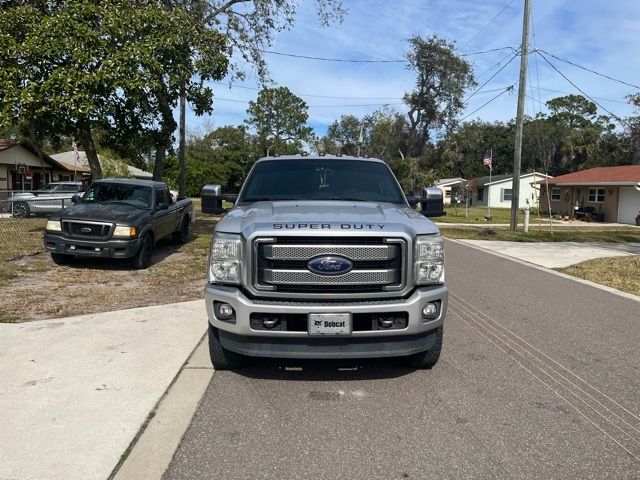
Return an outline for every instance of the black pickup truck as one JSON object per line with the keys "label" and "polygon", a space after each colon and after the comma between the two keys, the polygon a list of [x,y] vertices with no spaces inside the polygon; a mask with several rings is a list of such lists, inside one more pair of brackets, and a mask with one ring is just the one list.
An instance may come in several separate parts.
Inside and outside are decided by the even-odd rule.
{"label": "black pickup truck", "polygon": [[130,258],[135,268],[146,268],[150,265],[153,246],[158,241],[170,235],[176,243],[185,243],[188,239],[190,223],[195,219],[193,204],[189,199],[180,197],[174,201],[169,189],[165,183],[144,180],[122,179],[105,179],[94,182],[81,197],[73,196],[72,205],[51,215],[48,220],[44,240],[45,245],[55,263],[62,264],[75,257]]}

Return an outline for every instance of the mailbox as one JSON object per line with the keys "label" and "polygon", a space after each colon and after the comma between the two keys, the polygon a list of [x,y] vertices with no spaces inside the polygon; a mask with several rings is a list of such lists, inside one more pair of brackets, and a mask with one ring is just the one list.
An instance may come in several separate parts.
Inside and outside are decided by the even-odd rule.
{"label": "mailbox", "polygon": [[221,186],[216,184],[208,184],[203,187],[201,194],[201,209],[204,214],[218,214],[223,212],[222,203]]}
{"label": "mailbox", "polygon": [[428,217],[436,217],[444,215],[444,203],[442,190],[435,187],[425,187],[422,191],[421,197],[422,213]]}

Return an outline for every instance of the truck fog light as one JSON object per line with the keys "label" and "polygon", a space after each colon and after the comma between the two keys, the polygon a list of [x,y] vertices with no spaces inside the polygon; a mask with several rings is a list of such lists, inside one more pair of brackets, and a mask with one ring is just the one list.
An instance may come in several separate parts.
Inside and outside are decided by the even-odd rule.
{"label": "truck fog light", "polygon": [[422,311],[422,316],[427,319],[435,319],[438,315],[438,306],[435,302],[431,302],[426,304]]}
{"label": "truck fog light", "polygon": [[227,320],[231,319],[234,315],[234,310],[232,306],[226,303],[216,303],[216,315],[219,319],[223,320]]}

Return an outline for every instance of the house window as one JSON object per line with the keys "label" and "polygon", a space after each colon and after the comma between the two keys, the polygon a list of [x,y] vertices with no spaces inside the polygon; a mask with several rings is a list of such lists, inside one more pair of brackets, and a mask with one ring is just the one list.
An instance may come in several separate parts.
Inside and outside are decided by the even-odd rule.
{"label": "house window", "polygon": [[445,193],[445,197],[450,198],[451,198],[451,190],[446,190]]}
{"label": "house window", "polygon": [[477,191],[477,195],[476,197],[477,201],[483,201],[483,198],[484,188],[478,188]]}
{"label": "house window", "polygon": [[554,201],[560,201],[561,199],[561,189],[559,188],[553,188],[551,191],[551,200]]}
{"label": "house window", "polygon": [[589,189],[588,192],[588,201],[591,203],[603,203],[605,200],[605,189],[601,189],[599,188],[597,189]]}
{"label": "house window", "polygon": [[59,181],[71,181],[71,175],[66,175],[60,174],[59,177]]}
{"label": "house window", "polygon": [[501,201],[511,201],[512,199],[512,189],[501,189]]}

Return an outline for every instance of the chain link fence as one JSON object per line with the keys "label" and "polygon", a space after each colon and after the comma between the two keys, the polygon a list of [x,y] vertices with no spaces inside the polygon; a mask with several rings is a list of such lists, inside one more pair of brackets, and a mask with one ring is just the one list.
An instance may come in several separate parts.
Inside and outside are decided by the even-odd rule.
{"label": "chain link fence", "polygon": [[43,236],[46,226],[48,216],[57,211],[70,205],[71,201],[70,195],[36,195],[32,192],[14,191],[0,191],[0,262],[6,262],[26,255],[30,255],[44,251]]}

